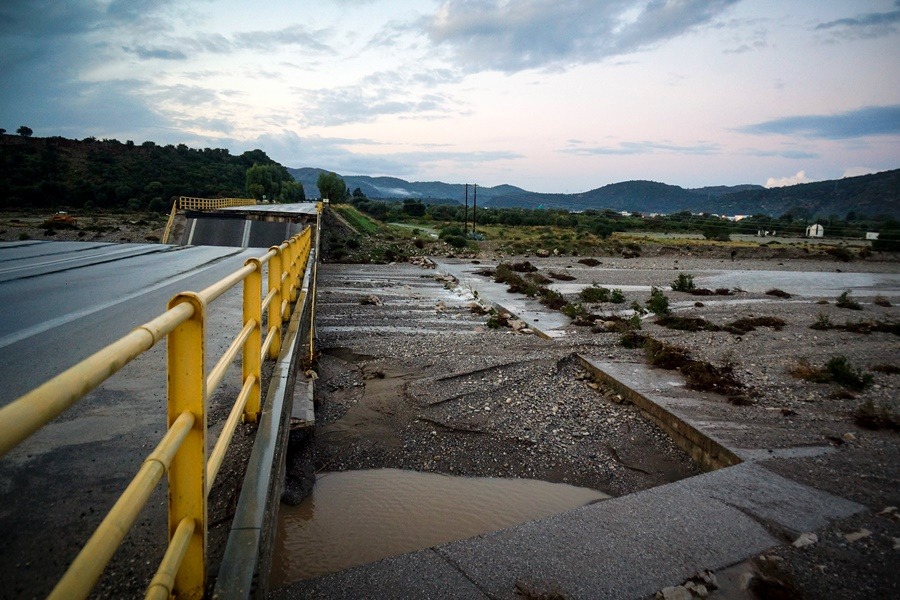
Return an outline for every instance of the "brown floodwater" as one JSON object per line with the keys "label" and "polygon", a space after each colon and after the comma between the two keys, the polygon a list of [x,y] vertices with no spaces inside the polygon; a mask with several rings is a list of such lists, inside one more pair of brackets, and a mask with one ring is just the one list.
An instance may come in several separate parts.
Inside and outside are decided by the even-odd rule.
{"label": "brown floodwater", "polygon": [[376,469],[319,474],[312,494],[297,506],[280,505],[270,584],[273,587],[338,571],[397,555],[459,540],[563,512],[610,496],[592,489],[525,479],[471,478],[393,469]]}

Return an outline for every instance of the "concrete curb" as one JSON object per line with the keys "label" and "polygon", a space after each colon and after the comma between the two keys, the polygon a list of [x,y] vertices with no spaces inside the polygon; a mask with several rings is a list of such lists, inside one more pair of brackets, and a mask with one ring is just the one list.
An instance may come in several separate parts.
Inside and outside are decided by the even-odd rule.
{"label": "concrete curb", "polygon": [[304,323],[310,320],[312,298],[309,287],[315,265],[315,254],[307,267],[302,288],[284,339],[281,353],[274,366],[251,454],[213,594],[215,599],[245,599],[254,595],[265,594],[273,544],[274,528],[284,480],[284,461],[292,411],[294,389],[297,382],[297,367],[302,357]]}
{"label": "concrete curb", "polygon": [[630,402],[639,408],[702,468],[708,471],[735,465],[742,462],[741,458],[721,442],[703,432],[683,418],[666,409],[631,387],[623,381],[606,372],[597,363],[577,353],[576,357],[582,366],[605,384],[612,388]]}

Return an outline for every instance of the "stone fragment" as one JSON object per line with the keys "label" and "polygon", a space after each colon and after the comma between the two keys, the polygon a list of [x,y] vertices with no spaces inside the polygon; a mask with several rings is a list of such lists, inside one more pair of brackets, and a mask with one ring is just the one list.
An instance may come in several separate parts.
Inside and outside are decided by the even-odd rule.
{"label": "stone fragment", "polygon": [[864,528],[859,529],[861,530],[847,534],[845,534],[845,538],[848,542],[852,543],[870,536],[873,533],[869,530]]}
{"label": "stone fragment", "polygon": [[802,548],[814,544],[818,542],[818,538],[816,534],[812,533],[803,533],[791,544],[797,548]]}

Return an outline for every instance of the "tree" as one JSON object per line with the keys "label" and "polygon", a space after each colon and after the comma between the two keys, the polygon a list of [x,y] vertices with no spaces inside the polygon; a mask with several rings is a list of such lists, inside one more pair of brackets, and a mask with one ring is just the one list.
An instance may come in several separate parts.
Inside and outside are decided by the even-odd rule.
{"label": "tree", "polygon": [[17,130],[17,132],[20,136],[25,137],[31,137],[33,133],[32,129],[24,125],[21,125]]}
{"label": "tree", "polygon": [[276,166],[271,164],[265,165],[256,163],[247,170],[245,177],[245,183],[246,191],[258,201],[264,198],[271,201],[276,201],[280,196],[282,183],[284,179],[283,172]]}
{"label": "tree", "polygon": [[2,135],[6,134],[6,129],[2,128],[0,128],[0,135]]}
{"label": "tree", "polygon": [[279,199],[280,202],[289,203],[293,203],[306,202],[305,194],[303,186],[301,183],[294,181],[287,181],[281,184],[281,196]]}
{"label": "tree", "polygon": [[322,171],[319,175],[317,181],[317,186],[319,190],[321,198],[329,200],[333,202],[342,202],[345,198],[347,194],[347,188],[343,179],[335,173]]}
{"label": "tree", "polygon": [[420,217],[425,215],[426,209],[425,205],[421,201],[410,199],[405,199],[403,202],[403,207],[402,209],[404,213],[411,216]]}

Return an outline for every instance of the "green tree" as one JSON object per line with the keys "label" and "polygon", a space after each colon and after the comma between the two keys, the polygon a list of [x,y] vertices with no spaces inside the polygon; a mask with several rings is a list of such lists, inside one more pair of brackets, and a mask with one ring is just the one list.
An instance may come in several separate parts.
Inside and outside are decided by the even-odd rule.
{"label": "green tree", "polygon": [[305,194],[303,186],[301,183],[294,181],[284,181],[281,186],[281,195],[278,201],[285,203],[293,203],[306,202]]}
{"label": "green tree", "polygon": [[245,177],[246,181],[246,191],[254,198],[258,201],[264,199],[275,201],[280,197],[282,183],[284,180],[284,175],[276,165],[270,164],[265,165],[257,163],[247,169]]}
{"label": "green tree", "polygon": [[22,125],[17,130],[17,132],[20,136],[25,137],[31,137],[33,133],[33,130],[29,127]]}
{"label": "green tree", "polygon": [[322,171],[319,175],[317,181],[317,186],[319,190],[321,198],[329,200],[333,202],[340,202],[344,200],[347,194],[347,189],[346,184],[342,178],[335,173]]}

